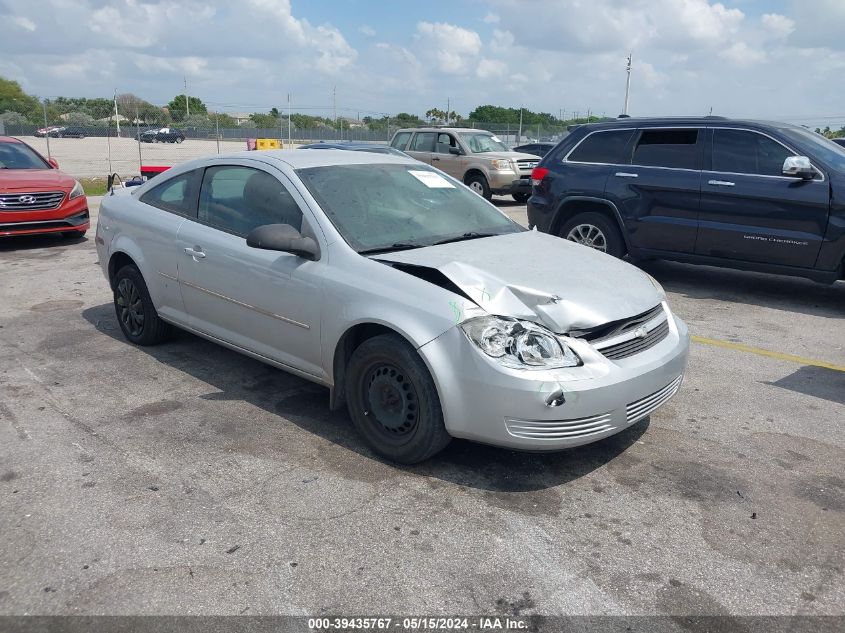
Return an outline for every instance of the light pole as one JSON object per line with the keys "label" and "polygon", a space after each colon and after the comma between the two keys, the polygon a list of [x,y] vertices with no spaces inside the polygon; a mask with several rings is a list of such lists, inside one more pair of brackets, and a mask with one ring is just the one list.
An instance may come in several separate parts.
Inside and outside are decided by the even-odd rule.
{"label": "light pole", "polygon": [[624,106],[623,111],[623,115],[628,116],[629,96],[631,75],[632,63],[632,53],[629,53],[627,60],[627,66],[626,70],[627,74],[625,96]]}

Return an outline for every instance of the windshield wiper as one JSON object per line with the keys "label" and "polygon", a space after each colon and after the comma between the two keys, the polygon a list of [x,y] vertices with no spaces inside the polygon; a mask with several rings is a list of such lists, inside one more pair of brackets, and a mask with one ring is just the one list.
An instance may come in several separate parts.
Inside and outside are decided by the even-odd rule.
{"label": "windshield wiper", "polygon": [[443,239],[435,242],[431,245],[438,245],[474,239],[476,239],[501,235],[500,233],[468,232],[461,235]]}
{"label": "windshield wiper", "polygon": [[358,254],[363,255],[375,254],[396,251],[420,248],[428,245],[424,244],[415,244],[403,242],[398,242],[388,246],[377,247],[360,250],[359,249]]}

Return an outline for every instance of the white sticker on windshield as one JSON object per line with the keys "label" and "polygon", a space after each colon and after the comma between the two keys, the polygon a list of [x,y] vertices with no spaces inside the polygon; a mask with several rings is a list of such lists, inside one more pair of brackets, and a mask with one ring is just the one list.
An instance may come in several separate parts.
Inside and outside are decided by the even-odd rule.
{"label": "white sticker on windshield", "polygon": [[408,172],[429,188],[455,188],[452,184],[439,174],[434,172],[415,170],[408,170]]}
{"label": "white sticker on windshield", "polygon": [[501,142],[501,140],[495,135],[491,137],[493,141],[497,142]]}

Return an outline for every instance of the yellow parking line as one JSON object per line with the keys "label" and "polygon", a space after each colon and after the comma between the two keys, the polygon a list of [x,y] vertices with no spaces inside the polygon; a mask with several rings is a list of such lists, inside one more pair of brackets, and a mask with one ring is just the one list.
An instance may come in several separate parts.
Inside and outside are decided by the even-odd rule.
{"label": "yellow parking line", "polygon": [[698,336],[691,336],[692,340],[697,343],[759,355],[784,361],[830,369],[836,371],[845,372],[845,366],[832,364],[824,361],[815,360],[789,354],[762,349],[732,342]]}

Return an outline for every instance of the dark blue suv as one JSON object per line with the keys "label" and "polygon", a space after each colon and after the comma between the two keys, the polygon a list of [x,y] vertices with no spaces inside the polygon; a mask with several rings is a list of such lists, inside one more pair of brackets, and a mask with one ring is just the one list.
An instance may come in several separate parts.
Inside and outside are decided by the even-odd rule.
{"label": "dark blue suv", "polygon": [[706,118],[629,119],[579,126],[542,159],[532,175],[533,189],[528,205],[528,226],[596,248],[618,257],[659,258],[802,276],[828,283],[845,278],[845,149],[805,128],[779,123]]}

